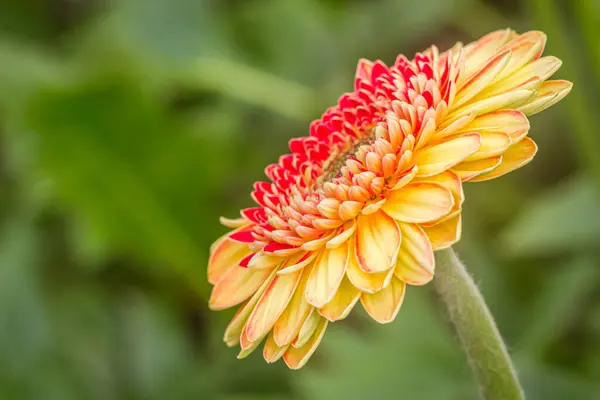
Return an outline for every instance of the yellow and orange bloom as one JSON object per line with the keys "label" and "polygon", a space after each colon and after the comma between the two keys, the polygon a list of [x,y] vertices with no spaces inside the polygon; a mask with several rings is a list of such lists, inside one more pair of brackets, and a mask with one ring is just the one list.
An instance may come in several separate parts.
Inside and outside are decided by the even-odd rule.
{"label": "yellow and orange bloom", "polygon": [[290,140],[290,152],[265,169],[268,181],[255,183],[252,197],[258,206],[241,211],[242,218],[221,220],[233,230],[212,244],[207,276],[213,286],[209,307],[217,311],[239,305],[238,311],[227,328],[224,339],[228,346],[241,345],[240,359],[246,356],[264,341],[264,359],[270,363],[282,358],[291,369],[303,367],[321,341],[329,322],[344,319],[359,301],[373,319],[383,324],[394,320],[400,309],[408,286],[426,285],[434,277],[434,251],[451,246],[461,238],[462,182],[490,180],[523,166],[533,158],[538,147],[527,135],[529,128],[528,116],[541,111],[562,99],[571,90],[571,82],[547,79],[560,67],[561,61],[553,56],[541,57],[547,37],[536,30],[519,35],[509,29],[493,32],[468,45],[458,44],[441,54],[434,45],[410,61],[401,54],[390,68],[379,61],[359,61],[353,92],[345,94],[321,118],[310,125],[310,136]]}

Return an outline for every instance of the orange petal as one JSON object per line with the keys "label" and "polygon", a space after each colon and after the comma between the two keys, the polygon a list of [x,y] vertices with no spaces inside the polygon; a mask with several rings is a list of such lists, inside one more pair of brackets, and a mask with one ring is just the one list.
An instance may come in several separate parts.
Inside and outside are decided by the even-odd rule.
{"label": "orange petal", "polygon": [[519,168],[530,162],[534,157],[537,151],[537,146],[533,140],[527,137],[510,147],[508,149],[503,155],[501,164],[496,168],[490,172],[483,174],[471,179],[472,182],[477,182],[489,180],[503,175]]}
{"label": "orange petal", "polygon": [[389,216],[398,221],[407,222],[419,223],[437,220],[450,212],[454,205],[454,200],[452,194],[449,189],[438,183],[430,182],[414,182],[399,190],[390,192],[388,196],[387,201],[382,208]]}
{"label": "orange petal", "polygon": [[481,136],[477,133],[468,133],[462,135],[445,138],[436,144],[428,146],[422,149],[415,154],[413,159],[418,168],[417,176],[419,177],[435,175],[444,171],[459,163],[478,149],[481,143]]}
{"label": "orange petal", "polygon": [[273,332],[267,338],[263,350],[263,357],[267,363],[273,363],[280,359],[289,347],[289,345],[283,346],[278,346],[273,337]]}
{"label": "orange petal", "polygon": [[476,152],[464,159],[464,162],[475,161],[500,155],[511,145],[511,138],[507,134],[498,132],[498,133],[486,132],[481,134],[482,141],[480,147]]}
{"label": "orange petal", "polygon": [[274,325],[273,332],[275,342],[280,346],[288,345],[296,338],[304,322],[313,308],[307,302],[304,294],[310,271],[308,270],[303,272],[300,282],[286,308]]}
{"label": "orange petal", "polygon": [[240,266],[236,266],[226,272],[224,276],[217,282],[212,291],[209,302],[209,307],[214,310],[222,310],[236,305],[242,302],[254,294],[257,290],[266,280],[272,272],[271,270],[255,270],[244,268]]}
{"label": "orange petal", "polygon": [[424,227],[423,230],[427,235],[434,251],[450,247],[451,246],[460,240],[462,227],[461,218],[461,214],[459,214],[454,217],[430,227]]}
{"label": "orange petal", "polygon": [[294,273],[285,275],[276,275],[261,297],[249,318],[244,329],[246,333],[248,340],[253,342],[259,340],[269,332],[285,309],[296,289],[301,277],[302,269]]}
{"label": "orange petal", "polygon": [[261,341],[262,340],[260,340],[253,342],[246,341],[244,336],[245,336],[243,331],[242,334],[240,341],[241,346],[241,350],[237,357],[238,359],[242,359],[247,357],[249,355],[260,345]]}
{"label": "orange petal", "polygon": [[340,246],[332,249],[323,249],[317,257],[315,261],[308,280],[305,291],[306,301],[315,307],[320,308],[331,301],[345,274],[348,257],[348,245],[347,242]]}
{"label": "orange petal", "polygon": [[346,277],[340,285],[333,299],[329,303],[319,310],[319,313],[330,321],[335,321],[345,319],[360,297],[360,292]]}
{"label": "orange petal", "polygon": [[358,264],[362,270],[369,273],[386,271],[394,265],[401,242],[401,234],[397,224],[390,216],[380,210],[373,214],[369,215],[360,215],[357,219],[357,226],[355,240],[355,254]]}
{"label": "orange petal", "polygon": [[388,287],[374,294],[369,294],[363,293],[361,296],[361,302],[364,308],[371,317],[376,321],[382,324],[392,322],[395,318],[399,311],[403,301],[405,293],[405,283],[402,281],[394,277]]}
{"label": "orange petal", "polygon": [[482,115],[476,118],[462,129],[458,132],[466,132],[475,131],[483,134],[487,132],[494,133],[505,133],[510,136],[512,142],[515,143],[522,139],[528,133],[530,126],[529,121],[523,112],[512,110],[501,110]]}
{"label": "orange petal", "polygon": [[361,291],[368,293],[374,293],[388,286],[391,280],[393,273],[393,269],[390,268],[388,271],[373,273],[368,273],[362,270],[357,261],[355,255],[354,240],[349,243],[350,247],[349,256],[346,274],[348,280],[357,288]]}
{"label": "orange petal", "polygon": [[415,224],[400,224],[403,237],[401,248],[398,255],[398,260],[394,272],[396,277],[408,284],[415,285],[422,285],[428,283],[433,277],[435,264],[433,251],[431,243],[428,237],[421,227]]}
{"label": "orange petal", "polygon": [[304,346],[309,340],[312,336],[316,329],[321,319],[322,319],[317,310],[313,308],[308,316],[303,323],[296,339],[292,342],[292,346],[298,348]]}
{"label": "orange petal", "polygon": [[479,175],[492,171],[500,165],[502,161],[502,156],[496,156],[490,158],[475,161],[463,162],[457,165],[452,169],[460,178],[463,182],[468,181]]}
{"label": "orange petal", "polygon": [[242,243],[232,241],[227,239],[227,237],[236,230],[225,235],[216,241],[211,247],[211,254],[208,263],[208,281],[213,285],[217,283],[229,269],[238,265],[240,261],[251,253],[251,252],[247,245]]}
{"label": "orange petal", "polygon": [[290,369],[299,369],[306,364],[306,363],[315,351],[322,339],[324,335],[328,322],[326,319],[322,318],[316,330],[309,341],[303,346],[299,348],[290,347],[284,354],[283,359]]}

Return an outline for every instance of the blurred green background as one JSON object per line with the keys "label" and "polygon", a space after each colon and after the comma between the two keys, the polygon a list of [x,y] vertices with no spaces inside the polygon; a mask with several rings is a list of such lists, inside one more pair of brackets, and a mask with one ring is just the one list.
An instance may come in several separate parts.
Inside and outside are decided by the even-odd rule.
{"label": "blurred green background", "polygon": [[252,205],[249,195],[252,182],[263,178],[263,167],[286,151],[288,138],[307,134],[308,123],[352,87],[356,60],[362,57],[392,62],[400,51],[410,56],[434,43],[443,48],[509,26],[520,31],[539,29],[548,33],[547,52],[565,60],[557,76],[574,81],[575,88],[565,101],[532,119],[531,135],[541,147],[536,159],[525,168],[496,181],[467,186],[463,241],[457,246],[484,293],[517,364],[530,399],[600,399],[600,101],[600,1],[516,0],[324,0],[2,0],[0,10],[0,399],[226,399],[475,399],[476,390],[464,357],[430,287],[411,290],[395,323],[380,327],[359,312],[331,327],[312,361],[300,372],[289,372],[282,362],[266,366],[259,351],[241,362],[220,340],[232,312],[212,313],[205,307],[210,288],[204,280],[208,246],[226,230],[218,222],[218,215],[236,216],[238,209]]}

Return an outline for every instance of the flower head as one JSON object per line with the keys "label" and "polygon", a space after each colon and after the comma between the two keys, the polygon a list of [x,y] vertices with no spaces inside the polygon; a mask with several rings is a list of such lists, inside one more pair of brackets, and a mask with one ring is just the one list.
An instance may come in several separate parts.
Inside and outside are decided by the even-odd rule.
{"label": "flower head", "polygon": [[234,229],[212,245],[207,277],[213,286],[209,307],[218,310],[242,304],[224,334],[227,345],[241,345],[240,358],[245,357],[266,338],[263,355],[268,363],[283,357],[290,369],[303,366],[321,341],[328,323],[345,318],[359,300],[371,318],[383,324],[395,320],[408,286],[427,284],[434,276],[434,251],[453,245],[461,236],[462,182],[489,180],[529,163],[538,148],[528,136],[528,116],[555,104],[571,90],[571,82],[547,79],[560,67],[561,61],[553,56],[541,57],[547,37],[535,31],[519,35],[509,29],[493,32],[466,46],[459,43],[442,54],[433,46],[409,60],[401,54],[390,68],[379,61],[359,61],[353,92],[345,94],[316,121],[311,124],[309,136],[290,140],[290,152],[265,169],[268,181],[255,183],[252,197],[258,206],[242,210],[240,219],[222,219],[222,223]]}

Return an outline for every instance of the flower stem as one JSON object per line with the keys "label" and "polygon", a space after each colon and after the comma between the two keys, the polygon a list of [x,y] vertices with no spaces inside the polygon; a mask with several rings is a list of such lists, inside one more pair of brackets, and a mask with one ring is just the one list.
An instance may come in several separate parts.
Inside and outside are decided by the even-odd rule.
{"label": "flower stem", "polygon": [[445,306],[468,357],[470,365],[478,382],[484,399],[489,400],[524,400],[524,395],[511,360],[494,320],[478,288],[452,248],[436,251],[436,273],[433,283]]}

